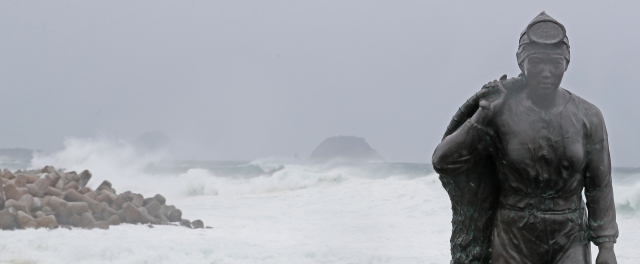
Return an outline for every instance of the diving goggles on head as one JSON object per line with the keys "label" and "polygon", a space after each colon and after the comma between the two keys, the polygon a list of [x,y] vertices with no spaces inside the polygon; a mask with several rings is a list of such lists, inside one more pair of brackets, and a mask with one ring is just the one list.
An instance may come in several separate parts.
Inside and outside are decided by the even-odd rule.
{"label": "diving goggles on head", "polygon": [[520,41],[520,45],[532,42],[542,44],[548,44],[563,43],[569,45],[568,39],[566,35],[566,31],[564,26],[556,21],[551,19],[543,19],[530,24],[525,31],[521,33]]}

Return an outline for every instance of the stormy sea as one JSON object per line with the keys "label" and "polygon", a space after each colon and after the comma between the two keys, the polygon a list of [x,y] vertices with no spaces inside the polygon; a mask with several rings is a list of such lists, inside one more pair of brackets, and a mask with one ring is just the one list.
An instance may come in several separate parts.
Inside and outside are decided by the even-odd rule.
{"label": "stormy sea", "polygon": [[[181,209],[184,217],[191,220],[200,219],[212,229],[191,229],[175,226],[121,224],[106,230],[29,229],[3,232],[0,241],[0,263],[449,263],[450,211],[449,200],[430,164],[380,162],[368,163],[311,163],[297,158],[269,158],[247,161],[180,160],[163,155],[141,155],[125,142],[108,142],[97,140],[67,140],[65,150],[49,154],[37,153],[29,160],[17,161],[3,160],[1,166],[13,170],[35,168],[51,165],[71,171],[89,170],[94,174],[88,186],[94,188],[107,178],[118,191],[130,190],[148,196],[160,193],[167,198],[167,202]],[[637,246],[640,242],[640,180],[640,170],[629,168],[616,168],[613,173],[615,197],[620,235],[616,248],[619,263],[638,263],[640,256]],[[593,246],[594,261],[597,249]]]}

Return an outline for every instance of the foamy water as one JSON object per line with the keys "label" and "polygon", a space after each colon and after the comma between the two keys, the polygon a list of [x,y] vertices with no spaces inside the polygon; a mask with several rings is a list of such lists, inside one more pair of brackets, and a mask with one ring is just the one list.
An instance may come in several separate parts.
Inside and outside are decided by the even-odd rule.
{"label": "foamy water", "polygon": [[[183,210],[183,217],[191,220],[200,219],[213,228],[195,230],[171,226],[119,225],[106,230],[35,230],[3,231],[0,243],[0,262],[19,263],[448,263],[451,212],[448,197],[435,174],[413,175],[398,174],[381,177],[380,170],[340,166],[315,166],[273,161],[256,161],[246,166],[258,166],[268,173],[261,176],[246,177],[222,175],[214,169],[192,168],[176,174],[152,173],[144,169],[147,162],[169,162],[159,156],[138,158],[126,143],[117,144],[91,140],[67,141],[67,150],[52,155],[36,157],[33,161],[34,168],[49,164],[73,170],[90,169],[94,175],[91,182],[95,188],[102,179],[109,179],[118,192],[128,190],[141,193],[146,196],[161,193],[166,196],[168,202]],[[637,212],[640,205],[640,185],[630,176],[626,176],[623,185],[615,185],[620,235],[616,248],[619,263],[637,263],[640,259],[640,217]]]}

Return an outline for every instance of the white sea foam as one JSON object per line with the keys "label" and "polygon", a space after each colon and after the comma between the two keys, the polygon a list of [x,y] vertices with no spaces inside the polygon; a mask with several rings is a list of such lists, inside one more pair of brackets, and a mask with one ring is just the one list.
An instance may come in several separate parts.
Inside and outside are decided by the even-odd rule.
{"label": "white sea foam", "polygon": [[349,176],[342,171],[338,169],[326,172],[322,171],[318,171],[312,168],[296,165],[288,165],[270,175],[265,175],[247,179],[240,179],[214,176],[211,172],[203,169],[191,169],[186,173],[179,176],[187,185],[186,195],[221,195],[225,196],[262,193],[281,192],[307,188],[322,185],[327,185],[338,184],[349,179]]}
{"label": "white sea foam", "polygon": [[619,214],[623,214],[626,216],[637,216],[640,212],[640,182],[638,182],[626,186],[622,185],[614,185],[614,190],[616,206]]}
{"label": "white sea foam", "polygon": [[[33,166],[53,165],[71,170],[90,169],[94,175],[92,181],[95,187],[102,179],[109,179],[118,191],[130,190],[147,195],[161,193],[166,196],[168,202],[182,209],[184,217],[191,220],[200,219],[213,228],[196,230],[170,226],[158,226],[151,228],[140,225],[116,225],[109,230],[32,230],[3,232],[0,242],[0,262],[27,263],[448,263],[451,210],[448,197],[434,173],[416,177],[370,175],[371,169],[345,166],[314,166],[273,159],[256,160],[245,166],[259,166],[265,174],[255,177],[231,177],[217,174],[210,170],[195,167],[173,175],[148,173],[145,168],[148,164],[169,161],[161,156],[139,156],[126,141],[80,140],[67,140],[65,150],[46,156],[39,156],[34,159]],[[621,232],[616,249],[619,263],[636,263],[640,258],[640,253],[635,249],[640,243],[640,229],[636,212],[639,205],[639,186],[626,184],[628,186],[615,186],[617,207],[628,207],[629,212],[619,214],[618,221]]]}

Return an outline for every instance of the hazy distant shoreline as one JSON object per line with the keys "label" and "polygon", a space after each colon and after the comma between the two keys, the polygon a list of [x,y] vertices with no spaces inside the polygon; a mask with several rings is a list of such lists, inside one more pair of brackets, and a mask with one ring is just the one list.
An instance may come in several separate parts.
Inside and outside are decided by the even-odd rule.
{"label": "hazy distant shoreline", "polygon": [[[253,165],[251,160],[218,160],[196,159],[177,159],[165,164],[148,164],[147,169],[154,172],[183,173],[189,169],[197,167],[214,171],[230,173],[232,174],[241,173],[245,176],[257,176],[267,174],[271,174],[279,169],[280,165],[273,168],[259,168]],[[375,162],[336,162],[314,163],[314,166],[329,167],[355,167],[368,168],[372,170],[382,170],[381,173],[385,174],[408,173],[413,176],[430,174],[434,172],[430,163],[403,162],[397,162],[377,161]],[[35,153],[42,153],[42,151],[23,148],[0,148],[0,167],[12,170],[25,169],[29,168]],[[618,167],[612,167],[612,173],[619,175],[640,174],[640,167],[630,167],[620,166]],[[304,159],[290,159],[286,161],[275,161],[282,165],[291,164],[306,165],[310,165],[308,161]],[[237,168],[243,168],[239,171],[236,171]],[[48,164],[55,166],[58,164]]]}

